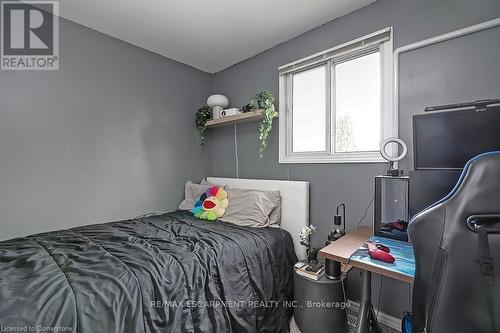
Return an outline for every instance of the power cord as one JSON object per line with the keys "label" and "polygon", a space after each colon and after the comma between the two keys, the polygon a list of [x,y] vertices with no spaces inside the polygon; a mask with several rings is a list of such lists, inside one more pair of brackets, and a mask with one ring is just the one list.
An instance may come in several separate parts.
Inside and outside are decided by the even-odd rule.
{"label": "power cord", "polygon": [[408,284],[408,299],[410,306],[412,303],[412,284]]}
{"label": "power cord", "polygon": [[[363,217],[360,220],[357,224],[355,229],[357,229],[361,224],[366,217],[368,212],[369,207],[371,206],[374,201],[375,197],[375,194],[374,194],[371,199],[367,206],[366,206]],[[382,173],[384,174],[391,169],[391,164],[389,164],[389,167]]]}
{"label": "power cord", "polygon": [[380,312],[381,298],[381,293],[383,286],[384,276],[381,275],[380,285],[378,297],[377,311],[376,316],[378,322],[379,310]]}
{"label": "power cord", "polygon": [[239,178],[239,167],[238,150],[237,133],[237,126],[238,125],[234,124],[234,141],[235,155],[236,173],[236,178]]}
{"label": "power cord", "polygon": [[362,218],[360,219],[355,228],[356,230],[359,227],[366,217],[368,212],[368,210],[374,201],[375,197],[375,195],[374,194],[370,201],[366,207],[364,211],[364,214]]}

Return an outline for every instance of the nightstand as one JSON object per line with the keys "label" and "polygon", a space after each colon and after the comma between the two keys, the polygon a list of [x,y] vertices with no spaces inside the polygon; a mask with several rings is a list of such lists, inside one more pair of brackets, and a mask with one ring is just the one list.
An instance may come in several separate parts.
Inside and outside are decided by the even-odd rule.
{"label": "nightstand", "polygon": [[[343,288],[340,280],[332,280],[323,275],[318,281],[299,275],[295,270],[294,275],[294,299],[296,302],[296,306],[294,310],[294,317],[297,325],[302,333],[334,332],[337,333],[347,333],[347,315],[345,305]],[[344,279],[344,283],[348,282]]]}

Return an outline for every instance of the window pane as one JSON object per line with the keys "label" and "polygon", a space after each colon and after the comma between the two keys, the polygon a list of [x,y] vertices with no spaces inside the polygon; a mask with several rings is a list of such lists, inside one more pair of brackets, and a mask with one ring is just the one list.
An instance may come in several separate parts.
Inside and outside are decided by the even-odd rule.
{"label": "window pane", "polygon": [[293,75],[293,90],[292,135],[292,152],[326,151],[326,66],[321,66],[302,72]]}
{"label": "window pane", "polygon": [[335,143],[335,152],[370,151],[378,151],[379,149],[381,134],[381,84],[380,61],[380,53],[377,52],[335,65],[335,114],[336,120]]}

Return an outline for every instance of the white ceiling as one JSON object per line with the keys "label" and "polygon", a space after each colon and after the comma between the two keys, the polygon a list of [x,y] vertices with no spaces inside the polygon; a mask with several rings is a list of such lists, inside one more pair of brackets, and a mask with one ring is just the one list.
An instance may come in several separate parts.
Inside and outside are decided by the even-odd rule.
{"label": "white ceiling", "polygon": [[68,19],[130,43],[210,73],[217,72],[331,20],[367,5],[376,0],[150,0],[62,0],[60,4],[60,15]]}

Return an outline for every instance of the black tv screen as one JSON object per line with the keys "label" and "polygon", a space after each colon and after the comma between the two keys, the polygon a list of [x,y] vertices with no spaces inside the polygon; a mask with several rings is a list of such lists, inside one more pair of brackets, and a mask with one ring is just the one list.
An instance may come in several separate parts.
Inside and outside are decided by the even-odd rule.
{"label": "black tv screen", "polygon": [[479,154],[490,151],[500,150],[500,107],[490,107],[485,111],[463,110],[458,111],[436,112],[419,115],[414,115],[413,120],[414,162],[414,170],[437,169],[462,169],[468,160]]}

